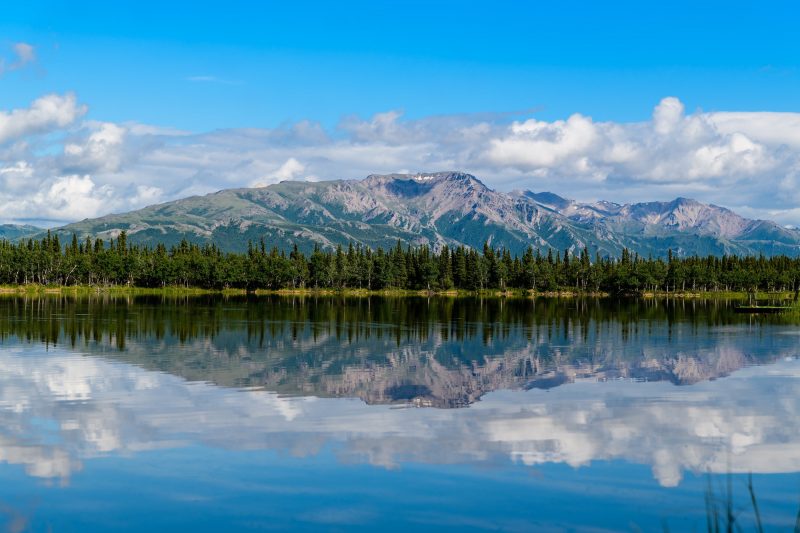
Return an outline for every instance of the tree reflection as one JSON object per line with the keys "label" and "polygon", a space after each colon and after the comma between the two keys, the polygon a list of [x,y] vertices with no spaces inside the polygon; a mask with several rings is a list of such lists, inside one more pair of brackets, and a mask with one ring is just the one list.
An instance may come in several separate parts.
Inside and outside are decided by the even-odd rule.
{"label": "tree reflection", "polygon": [[769,330],[785,318],[767,315],[754,325],[749,317],[733,313],[734,303],[724,300],[545,298],[540,299],[269,297],[104,297],[0,297],[0,338],[55,345],[114,358],[189,379],[234,387],[261,387],[286,394],[359,397],[370,403],[406,403],[447,407],[467,406],[489,391],[506,388],[551,388],[580,379],[636,379],[687,384],[721,376],[746,365],[773,360],[779,352]]}

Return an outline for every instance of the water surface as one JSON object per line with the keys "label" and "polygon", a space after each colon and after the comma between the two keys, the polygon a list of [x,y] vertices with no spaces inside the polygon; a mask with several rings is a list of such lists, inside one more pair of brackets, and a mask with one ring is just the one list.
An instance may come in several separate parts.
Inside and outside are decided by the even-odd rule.
{"label": "water surface", "polygon": [[745,486],[746,473],[752,473],[767,529],[782,530],[794,526],[800,494],[800,328],[791,317],[735,315],[732,302],[687,300],[322,298],[55,298],[0,298],[0,525],[14,531],[330,529],[509,530],[663,530],[704,530],[707,486],[721,498],[730,471],[738,519],[747,531],[754,523]]}

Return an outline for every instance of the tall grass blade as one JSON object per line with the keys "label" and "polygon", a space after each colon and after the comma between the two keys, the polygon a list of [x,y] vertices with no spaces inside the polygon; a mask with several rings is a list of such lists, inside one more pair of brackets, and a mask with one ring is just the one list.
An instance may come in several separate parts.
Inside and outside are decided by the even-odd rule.
{"label": "tall grass blade", "polygon": [[727,475],[726,498],[726,533],[733,533],[735,518],[733,514],[733,506],[732,483],[732,477],[729,467],[729,471]]}
{"label": "tall grass blade", "polygon": [[756,528],[759,533],[763,533],[763,529],[762,522],[758,505],[756,497],[754,490],[752,479],[752,472],[748,476],[748,490],[750,494],[752,506],[753,506],[756,523]]}

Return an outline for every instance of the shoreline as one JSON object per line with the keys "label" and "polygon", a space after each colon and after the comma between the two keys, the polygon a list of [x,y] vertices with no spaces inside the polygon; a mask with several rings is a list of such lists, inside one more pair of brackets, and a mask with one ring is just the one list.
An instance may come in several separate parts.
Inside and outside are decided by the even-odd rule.
{"label": "shoreline", "polygon": [[[29,296],[52,295],[75,296],[107,295],[116,296],[202,296],[207,295],[240,296],[253,295],[257,296],[348,297],[431,297],[452,298],[461,297],[506,298],[522,299],[543,297],[550,298],[634,298],[653,299],[657,298],[737,300],[750,298],[750,293],[735,291],[645,291],[638,293],[615,295],[607,292],[566,290],[556,291],[534,291],[527,289],[510,289],[503,291],[497,289],[429,291],[425,290],[395,289],[372,290],[364,289],[320,289],[306,288],[269,290],[261,288],[251,292],[244,289],[212,289],[177,287],[148,288],[123,286],[47,286],[30,284],[14,286],[0,286],[0,296]],[[755,293],[755,299],[776,299],[791,300],[795,295],[790,291],[764,292]]]}

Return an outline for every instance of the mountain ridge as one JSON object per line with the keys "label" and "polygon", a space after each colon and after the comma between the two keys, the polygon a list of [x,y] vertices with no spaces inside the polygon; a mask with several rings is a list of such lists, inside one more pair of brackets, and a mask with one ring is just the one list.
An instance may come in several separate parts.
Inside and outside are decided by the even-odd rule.
{"label": "mountain ridge", "polygon": [[0,224],[0,239],[3,239],[11,241],[17,241],[21,239],[31,237],[36,235],[43,231],[43,229],[34,225],[24,224]]}
{"label": "mountain ridge", "polygon": [[284,248],[295,242],[304,250],[356,243],[374,248],[394,246],[398,240],[411,245],[482,247],[484,242],[519,253],[528,247],[576,252],[584,247],[603,256],[619,256],[624,247],[644,256],[665,256],[669,248],[678,255],[800,255],[800,231],[784,228],[771,221],[746,219],[726,208],[680,197],[671,201],[622,204],[606,201],[580,203],[549,192],[514,191],[507,193],[493,190],[469,173],[453,171],[410,174],[370,174],[367,178],[318,182],[286,181],[264,187],[229,189],[150,206],[139,210],[80,221],[51,231],[66,236],[116,238],[125,229],[130,242],[153,245],[159,242],[170,245],[185,239],[200,243],[214,243],[227,251],[243,251],[249,242],[264,240],[266,245]]}

